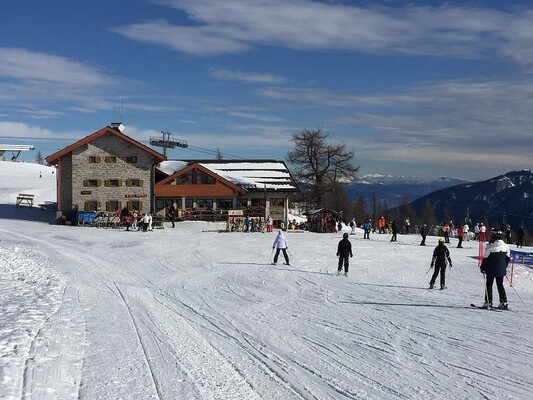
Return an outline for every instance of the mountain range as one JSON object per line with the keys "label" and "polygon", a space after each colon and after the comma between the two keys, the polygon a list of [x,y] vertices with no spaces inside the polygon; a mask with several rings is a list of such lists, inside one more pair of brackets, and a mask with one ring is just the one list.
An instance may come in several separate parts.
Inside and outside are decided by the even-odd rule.
{"label": "mountain range", "polygon": [[367,174],[360,177],[355,181],[347,184],[344,187],[351,200],[355,202],[360,197],[364,197],[368,209],[370,209],[374,196],[379,203],[386,208],[390,208],[398,206],[403,203],[405,198],[409,203],[423,196],[438,190],[467,182],[456,178],[442,177],[435,179],[430,179],[413,176],[400,176],[373,174]]}
{"label": "mountain range", "polygon": [[502,226],[504,222],[510,224],[513,230],[523,225],[529,232],[533,231],[533,173],[528,169],[524,169],[507,173],[484,181],[460,184],[438,190],[423,196],[412,202],[411,206],[419,216],[426,201],[430,202],[434,210],[437,220],[441,220],[448,215],[458,221],[468,217],[473,223],[482,222],[491,226],[497,225]]}

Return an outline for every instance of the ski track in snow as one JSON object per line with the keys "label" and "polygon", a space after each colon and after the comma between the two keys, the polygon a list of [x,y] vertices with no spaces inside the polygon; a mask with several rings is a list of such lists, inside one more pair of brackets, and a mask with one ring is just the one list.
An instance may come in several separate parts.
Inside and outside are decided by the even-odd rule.
{"label": "ski track in snow", "polygon": [[[496,313],[469,308],[469,303],[482,301],[482,283],[471,255],[477,254],[476,248],[451,253],[455,265],[448,275],[447,291],[426,291],[429,275],[424,276],[432,247],[420,248],[417,236],[399,236],[402,247],[377,234],[370,242],[351,237],[355,256],[351,261],[349,277],[336,276],[335,250],[339,235],[288,235],[291,252],[291,266],[270,266],[272,235],[187,231],[188,224],[147,233],[88,228],[48,226],[25,222],[31,229],[13,229],[22,223],[6,220],[0,227],[0,268],[2,311],[0,318],[0,353],[10,364],[0,364],[0,398],[159,399],[415,399],[530,399],[533,392],[533,384],[529,376],[533,366],[532,315],[507,285],[513,312]],[[515,284],[526,304],[533,304],[533,274],[518,269]],[[24,295],[16,299],[6,297],[18,291]]]}

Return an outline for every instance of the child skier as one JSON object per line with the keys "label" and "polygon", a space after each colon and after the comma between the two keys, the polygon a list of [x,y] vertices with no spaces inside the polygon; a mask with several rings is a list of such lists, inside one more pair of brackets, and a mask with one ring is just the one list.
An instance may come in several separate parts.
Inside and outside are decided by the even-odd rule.
{"label": "child skier", "polygon": [[448,261],[451,269],[452,265],[452,260],[451,260],[448,248],[445,245],[445,237],[440,237],[438,241],[439,242],[436,248],[434,249],[431,263],[431,267],[435,267],[433,275],[430,281],[429,289],[433,289],[436,279],[440,271],[440,283],[441,289],[445,289],[445,272]]}
{"label": "child skier", "polygon": [[349,257],[353,257],[351,242],[350,242],[348,238],[349,236],[348,232],[343,234],[343,239],[339,242],[336,254],[338,258],[339,256],[337,276],[341,274],[343,263],[344,265],[344,275],[347,276],[349,267]]}

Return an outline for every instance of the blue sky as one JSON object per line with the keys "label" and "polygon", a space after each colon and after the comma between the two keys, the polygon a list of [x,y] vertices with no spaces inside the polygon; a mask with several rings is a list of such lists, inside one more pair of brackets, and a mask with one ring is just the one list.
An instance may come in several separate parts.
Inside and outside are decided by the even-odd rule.
{"label": "blue sky", "polygon": [[[533,5],[526,1],[419,1],[193,0],[71,1],[3,0],[0,16],[0,143],[34,144],[45,156],[113,122],[123,121],[128,135],[142,142],[167,130],[177,139],[186,140],[191,148],[170,150],[168,158],[211,158],[217,148],[227,157],[283,159],[292,146],[291,135],[305,129],[323,129],[331,142],[342,143],[354,151],[362,173],[404,174],[428,177],[451,176],[468,180],[484,179],[516,169],[530,168],[533,145]],[[35,159],[35,152],[22,155],[28,160]]]}

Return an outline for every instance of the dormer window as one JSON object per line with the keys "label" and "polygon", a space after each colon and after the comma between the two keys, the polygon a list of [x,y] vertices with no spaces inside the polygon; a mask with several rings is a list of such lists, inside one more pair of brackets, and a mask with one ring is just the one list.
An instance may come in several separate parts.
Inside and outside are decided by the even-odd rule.
{"label": "dormer window", "polygon": [[117,157],[115,156],[106,156],[105,158],[105,162],[108,163],[116,163],[117,161]]}

